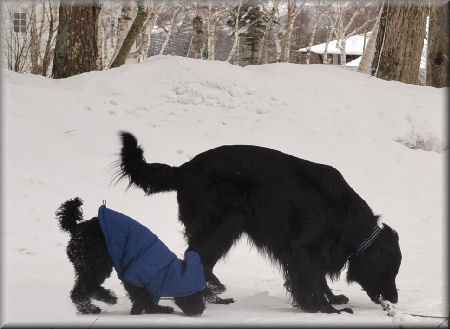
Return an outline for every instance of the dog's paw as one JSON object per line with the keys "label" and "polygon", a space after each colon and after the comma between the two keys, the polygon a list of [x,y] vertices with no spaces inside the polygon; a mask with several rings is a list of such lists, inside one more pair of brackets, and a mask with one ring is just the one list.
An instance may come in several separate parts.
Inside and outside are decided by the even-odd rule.
{"label": "dog's paw", "polygon": [[208,303],[213,304],[230,304],[235,302],[233,298],[222,298],[218,296],[216,296],[211,298],[208,300],[207,298],[206,300]]}
{"label": "dog's paw", "polygon": [[141,305],[137,305],[137,303],[133,304],[131,309],[130,311],[130,315],[139,315],[143,313],[144,309],[145,308]]}
{"label": "dog's paw", "polygon": [[164,306],[153,304],[145,307],[145,313],[150,314],[158,314],[156,313],[165,314],[170,314],[174,312],[174,308],[173,308],[169,306]]}
{"label": "dog's paw", "polygon": [[342,295],[338,295],[329,297],[329,302],[332,304],[344,304],[348,303],[349,300],[345,295],[341,294]]}
{"label": "dog's paw", "polygon": [[216,294],[220,294],[226,291],[226,286],[219,282],[213,282],[215,283],[207,282],[207,286],[212,292]]}
{"label": "dog's paw", "polygon": [[101,308],[98,307],[94,305],[87,307],[79,307],[78,309],[80,313],[85,314],[97,314],[101,313]]}
{"label": "dog's paw", "polygon": [[350,308],[342,308],[344,309],[340,309],[339,312],[339,313],[346,312],[352,314],[353,314],[353,310]]}

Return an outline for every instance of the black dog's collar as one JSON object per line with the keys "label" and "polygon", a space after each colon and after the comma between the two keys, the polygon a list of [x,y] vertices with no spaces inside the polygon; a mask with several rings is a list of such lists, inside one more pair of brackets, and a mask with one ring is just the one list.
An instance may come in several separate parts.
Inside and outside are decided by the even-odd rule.
{"label": "black dog's collar", "polygon": [[348,260],[352,257],[354,257],[365,251],[373,242],[378,236],[383,228],[383,225],[379,220],[376,225],[367,239],[363,241],[356,251],[347,257],[346,260]]}

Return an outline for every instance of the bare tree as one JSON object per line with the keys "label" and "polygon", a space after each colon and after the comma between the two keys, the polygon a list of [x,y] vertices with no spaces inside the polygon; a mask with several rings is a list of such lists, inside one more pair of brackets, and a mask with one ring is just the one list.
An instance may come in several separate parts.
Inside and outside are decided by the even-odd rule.
{"label": "bare tree", "polygon": [[239,42],[240,34],[244,32],[245,28],[246,27],[239,27],[239,19],[241,14],[242,0],[239,0],[237,4],[237,5],[232,6],[235,8],[234,13],[235,22],[234,27],[234,31],[233,33],[234,37],[233,44],[227,59],[226,62],[231,62],[236,53],[236,49],[239,49]]}
{"label": "bare tree", "polygon": [[17,72],[21,72],[28,71],[29,62],[28,57],[30,50],[30,40],[31,20],[29,19],[31,14],[31,7],[26,4],[6,3],[5,6],[7,19],[1,23],[3,31],[2,36],[2,48],[4,49],[6,57],[6,62],[8,69]]}
{"label": "bare tree", "polygon": [[[366,5],[364,2],[356,2],[350,3],[338,1],[335,5],[335,9],[334,13],[328,13],[326,14],[330,21],[332,29],[336,39],[336,46],[340,52],[341,65],[346,65],[346,42],[348,38],[360,32],[368,24],[376,18],[371,19],[367,16],[367,18],[362,25],[358,26],[352,30],[350,28],[352,27],[355,20],[358,16],[363,13],[367,15]],[[349,13],[350,17],[346,23],[345,19]]]}
{"label": "bare tree", "polygon": [[450,1],[446,0],[442,1],[432,2],[430,7],[428,40],[427,47],[427,85],[440,88],[449,86],[449,79],[448,75],[449,63],[449,48],[448,44],[449,40],[448,32],[449,26]]}
{"label": "bare tree", "polygon": [[47,7],[45,2],[43,2],[43,8],[46,19],[48,23],[48,34],[44,52],[42,60],[42,75],[46,76],[54,55],[54,49],[56,41],[56,36],[55,32],[57,32],[59,19],[58,12],[58,5],[55,1],[49,0],[47,4],[49,6]]}
{"label": "bare tree", "polygon": [[287,7],[287,13],[285,22],[282,26],[281,33],[282,37],[281,42],[281,54],[277,60],[281,62],[289,62],[290,57],[290,53],[291,37],[293,30],[295,20],[305,6],[305,1],[302,1],[300,5],[297,5],[297,0],[288,0]]}
{"label": "bare tree", "polygon": [[202,7],[197,4],[196,9],[196,14],[194,18],[192,23],[193,27],[193,35],[191,40],[189,49],[187,53],[188,57],[195,58],[200,58],[200,55],[203,43],[203,22]]}
{"label": "bare tree", "polygon": [[213,5],[213,1],[209,1],[208,8],[208,23],[207,27],[208,49],[208,59],[210,60],[214,60],[215,58],[215,40],[216,24],[218,8],[217,7],[217,3]]}
{"label": "bare tree", "polygon": [[377,77],[387,80],[395,80],[412,84],[417,84],[422,53],[424,43],[427,9],[427,5],[426,0],[410,0],[397,3],[395,2],[388,2],[384,4],[382,17],[380,23],[385,16],[385,27],[381,30],[381,24],[377,39],[377,54],[376,66],[374,72]]}
{"label": "bare tree", "polygon": [[161,10],[163,6],[158,0],[154,0],[151,11],[144,25],[140,36],[141,42],[137,50],[133,52],[128,55],[129,58],[137,58],[139,63],[147,58],[148,52],[151,42],[151,33],[159,16]]}
{"label": "bare tree", "polygon": [[268,22],[265,29],[260,48],[258,58],[258,63],[261,64],[266,63],[267,61],[266,55],[269,38],[270,34],[272,31],[274,22],[280,1],[281,0],[276,0],[272,2],[272,7],[269,14],[269,8],[268,10],[267,6],[263,6],[263,9],[266,15],[269,17]]}
{"label": "bare tree", "polygon": [[329,4],[325,6],[322,4],[320,0],[316,3],[314,9],[313,28],[307,49],[306,56],[306,64],[310,64],[311,51],[312,45],[313,47],[315,37],[320,19],[323,14],[328,10],[331,5],[332,4]]}
{"label": "bare tree", "polygon": [[380,24],[381,15],[382,11],[380,9],[377,17],[376,22],[372,30],[371,36],[367,45],[365,48],[358,67],[357,71],[361,73],[369,73],[369,70],[372,64],[375,48],[378,33]]}
{"label": "bare tree", "polygon": [[41,40],[43,32],[44,24],[44,15],[42,15],[40,23],[38,29],[38,25],[36,15],[36,1],[34,0],[31,3],[31,9],[30,22],[31,26],[30,33],[30,48],[31,70],[31,74],[38,74],[41,72],[41,68],[39,64],[40,48]]}
{"label": "bare tree", "polygon": [[102,64],[103,68],[108,68],[111,61],[111,57],[115,49],[115,42],[118,32],[118,23],[120,20],[120,14],[123,6],[119,3],[106,1],[103,4],[101,14],[100,16],[99,29],[101,29],[101,40],[99,40],[101,44],[102,54]]}
{"label": "bare tree", "polygon": [[130,28],[133,21],[133,9],[131,0],[125,0],[122,6],[121,16],[120,16],[118,24],[117,35],[115,47],[111,60],[110,67],[116,58],[118,54],[126,36]]}
{"label": "bare tree", "polygon": [[172,9],[172,14],[168,27],[166,38],[160,50],[159,55],[163,55],[169,41],[176,27],[176,24],[177,18],[182,9],[182,8],[181,4],[177,3],[176,3]]}
{"label": "bare tree", "polygon": [[33,74],[39,74],[46,76],[52,57],[51,52],[54,46],[55,40],[55,33],[57,30],[57,22],[58,18],[57,9],[57,3],[53,1],[45,1],[39,2],[39,6],[37,6],[38,2],[34,0],[31,3],[30,25],[31,23],[30,34],[30,63],[31,67],[30,72]]}
{"label": "bare tree", "polygon": [[138,0],[137,4],[138,8],[137,14],[128,32],[118,53],[116,57],[111,65],[111,68],[118,67],[124,64],[127,58],[134,43],[141,32],[144,24],[149,15],[149,12],[143,0]]}

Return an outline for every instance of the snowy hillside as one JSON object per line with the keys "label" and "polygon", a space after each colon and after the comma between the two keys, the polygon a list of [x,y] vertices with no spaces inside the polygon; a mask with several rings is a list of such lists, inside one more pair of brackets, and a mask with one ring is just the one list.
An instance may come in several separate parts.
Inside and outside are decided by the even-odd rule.
{"label": "snowy hillside", "polygon": [[[448,147],[444,130],[445,90],[384,81],[335,66],[282,64],[240,67],[225,63],[167,56],[156,56],[141,64],[133,64],[102,72],[92,72],[66,79],[58,80],[3,71],[2,123],[3,188],[2,227],[2,324],[101,325],[221,325],[225,324],[292,325],[439,325],[443,319],[414,317],[406,313],[448,317],[445,256],[445,159]],[[181,258],[186,247],[177,217],[176,194],[171,193],[145,197],[142,191],[134,189],[125,192],[126,182],[111,184],[119,146],[118,130],[131,131],[143,147],[148,161],[180,165],[202,151],[224,144],[251,144],[273,148],[302,158],[336,167],[350,184],[386,222],[398,231],[403,258],[397,281],[399,291],[398,316],[391,318],[356,285],[347,285],[344,272],[339,281],[330,283],[331,288],[347,295],[354,313],[337,315],[304,313],[290,306],[280,272],[242,239],[216,267],[216,274],[228,288],[223,296],[237,299],[234,305],[209,305],[202,317],[185,317],[177,307],[177,314],[129,316],[130,303],[115,274],[104,283],[119,295],[119,304],[112,306],[99,303],[105,311],[98,316],[78,315],[69,298],[74,276],[72,266],[67,259],[65,249],[69,236],[58,229],[54,213],[60,203],[77,195],[85,201],[84,214],[87,219],[95,215],[102,200],[106,198],[108,207],[133,217],[149,227]]]}

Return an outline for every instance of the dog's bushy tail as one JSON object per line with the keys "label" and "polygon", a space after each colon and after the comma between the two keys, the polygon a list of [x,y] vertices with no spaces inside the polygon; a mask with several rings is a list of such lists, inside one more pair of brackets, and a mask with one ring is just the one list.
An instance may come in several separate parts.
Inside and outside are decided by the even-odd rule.
{"label": "dog's bushy tail", "polygon": [[81,206],[83,202],[80,198],[76,197],[76,198],[65,201],[58,209],[56,212],[56,216],[59,222],[59,225],[62,230],[71,233],[74,231],[77,225],[77,221],[83,220],[83,218]]}
{"label": "dog's bushy tail", "polygon": [[163,192],[173,191],[177,189],[177,168],[166,164],[156,163],[147,163],[143,155],[143,149],[139,146],[138,146],[136,138],[131,134],[127,132],[120,132],[122,144],[120,155],[119,168],[117,176],[119,180],[127,176],[129,180],[129,186],[134,185],[142,189],[148,194]]}

